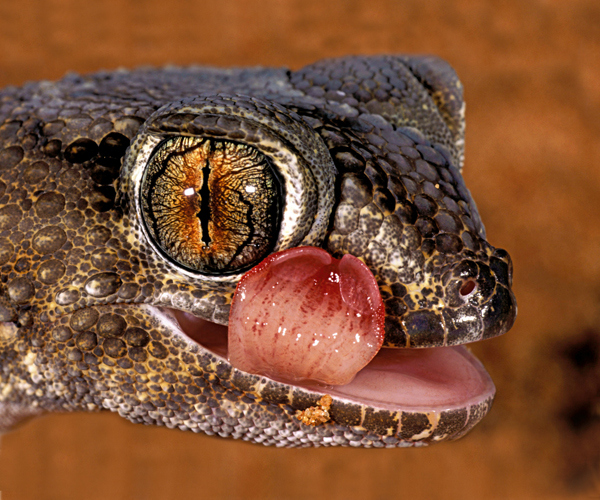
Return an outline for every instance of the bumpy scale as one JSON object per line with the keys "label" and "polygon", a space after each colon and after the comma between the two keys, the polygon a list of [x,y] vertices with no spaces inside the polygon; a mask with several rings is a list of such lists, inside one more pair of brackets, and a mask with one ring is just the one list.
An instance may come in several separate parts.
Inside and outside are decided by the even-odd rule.
{"label": "bumpy scale", "polygon": [[[361,259],[375,274],[386,309],[385,346],[400,348],[450,346],[500,335],[512,327],[517,307],[511,289],[512,270],[509,254],[490,245],[470,194],[462,178],[464,115],[461,85],[450,66],[434,57],[347,57],[319,62],[294,72],[283,69],[218,69],[198,67],[108,72],[6,88],[0,94],[0,430],[6,430],[24,418],[50,411],[112,410],[134,422],[163,425],[280,446],[347,445],[373,447],[419,445],[463,435],[487,413],[493,396],[452,408],[391,409],[333,396],[326,424],[304,425],[295,413],[317,405],[324,392],[284,384],[231,368],[225,357],[183,336],[170,310],[182,311],[215,323],[226,324],[232,295],[240,275],[272,252],[301,245],[321,246],[338,258],[347,252]],[[256,211],[256,185],[236,177],[248,158],[259,158],[276,201],[260,199],[263,212]],[[238,234],[240,242],[215,259],[209,251],[225,230]],[[204,148],[190,174],[180,143],[189,149]],[[179,240],[178,228],[197,223],[196,240]],[[172,184],[188,199],[160,195]],[[232,202],[234,217],[222,207]]]}

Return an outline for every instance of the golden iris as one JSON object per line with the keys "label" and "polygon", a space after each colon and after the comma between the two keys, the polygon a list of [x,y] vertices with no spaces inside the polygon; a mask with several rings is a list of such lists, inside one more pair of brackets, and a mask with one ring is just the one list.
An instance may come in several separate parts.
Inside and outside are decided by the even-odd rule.
{"label": "golden iris", "polygon": [[189,269],[208,274],[224,274],[241,272],[260,261],[273,249],[278,237],[281,209],[281,189],[280,184],[268,158],[255,148],[231,141],[178,136],[166,140],[157,146],[148,163],[141,185],[142,212],[145,224],[153,240],[168,257]]}

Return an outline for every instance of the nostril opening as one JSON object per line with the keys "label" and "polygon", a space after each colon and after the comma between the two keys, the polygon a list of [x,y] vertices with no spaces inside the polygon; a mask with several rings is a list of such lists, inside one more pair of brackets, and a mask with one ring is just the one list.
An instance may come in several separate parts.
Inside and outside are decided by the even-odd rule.
{"label": "nostril opening", "polygon": [[472,280],[469,280],[464,283],[459,292],[461,296],[465,297],[469,295],[475,290],[476,286],[476,282]]}

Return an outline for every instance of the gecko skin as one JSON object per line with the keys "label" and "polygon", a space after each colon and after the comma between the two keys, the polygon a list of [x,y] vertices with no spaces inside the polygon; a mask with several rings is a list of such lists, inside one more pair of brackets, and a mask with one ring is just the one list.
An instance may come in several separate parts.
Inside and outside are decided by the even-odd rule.
{"label": "gecko skin", "polygon": [[[172,315],[173,308],[221,325],[227,324],[231,298],[241,275],[272,252],[302,245],[320,246],[335,256],[351,253],[367,264],[378,281],[386,312],[384,348],[446,347],[493,337],[509,330],[516,316],[510,255],[489,245],[477,209],[461,175],[464,146],[464,107],[461,84],[449,64],[434,57],[376,56],[324,60],[295,71],[268,68],[224,69],[198,67],[102,72],[86,76],[71,74],[56,82],[36,82],[0,90],[0,430],[7,430],[25,418],[49,412],[111,410],[134,422],[158,425],[279,446],[351,446],[382,447],[418,445],[463,436],[489,411],[493,397],[449,409],[391,409],[333,396],[330,422],[312,427],[298,422],[295,412],[315,405],[322,393],[238,371],[223,357],[185,336]],[[212,233],[218,213],[208,204],[196,215],[202,245],[195,244],[184,214],[186,200],[172,193],[189,173],[189,154],[220,166],[240,161],[267,187],[253,198],[235,182],[224,187],[199,180],[206,199],[226,191],[221,203],[232,203],[237,226],[224,228],[224,235]]]}

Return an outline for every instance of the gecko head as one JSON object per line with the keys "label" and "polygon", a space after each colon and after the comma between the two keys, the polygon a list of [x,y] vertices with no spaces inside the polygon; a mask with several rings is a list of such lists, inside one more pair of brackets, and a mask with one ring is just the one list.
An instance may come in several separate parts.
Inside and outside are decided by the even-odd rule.
{"label": "gecko head", "polygon": [[[3,137],[11,136],[0,153],[0,190],[9,200],[0,210],[0,263],[4,279],[0,288],[0,321],[13,327],[0,331],[0,412],[7,427],[24,416],[53,411],[110,409],[133,421],[175,427],[281,445],[301,446],[309,442],[407,445],[458,437],[474,426],[489,410],[495,389],[484,369],[461,344],[504,333],[513,323],[516,307],[510,287],[511,269],[508,254],[489,245],[475,205],[460,175],[461,149],[447,136],[392,124],[381,114],[292,92],[277,102],[277,85],[250,97],[233,89],[228,95],[209,92],[164,105],[141,105],[132,117],[131,95],[121,109],[96,120],[58,118],[46,109],[35,129],[15,116],[2,125]],[[271,378],[242,371],[228,363],[227,325],[234,289],[241,278],[274,253],[301,246],[321,247],[337,259],[349,253],[362,261],[372,273],[385,307],[385,346],[351,383],[336,388]],[[65,90],[100,107],[98,85],[107,85],[110,99],[126,86],[117,75],[95,81],[65,79]],[[333,396],[330,413],[335,426],[306,427],[295,420],[294,413],[315,404],[325,392]],[[421,92],[431,110],[437,106],[426,91]],[[169,87],[160,79],[154,91]],[[223,72],[222,86],[232,75]],[[411,84],[423,90],[414,76]]]}

